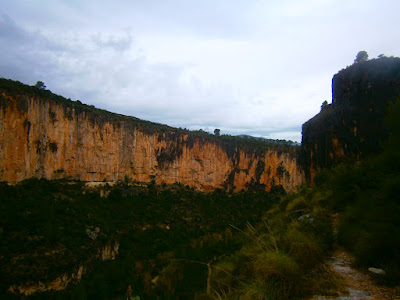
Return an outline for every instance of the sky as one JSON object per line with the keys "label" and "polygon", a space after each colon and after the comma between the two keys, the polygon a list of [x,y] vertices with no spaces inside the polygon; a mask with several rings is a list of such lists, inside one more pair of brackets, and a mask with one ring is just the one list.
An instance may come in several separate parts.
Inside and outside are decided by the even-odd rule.
{"label": "sky", "polygon": [[382,53],[388,56],[400,56],[399,16],[400,1],[396,0],[211,0],[112,0],[1,0],[0,13],[0,76],[33,85],[40,80],[54,93],[110,111],[176,127],[212,132],[218,127],[222,134],[246,134],[260,137],[301,141],[301,125],[320,111],[321,104],[326,100],[331,103],[331,81],[334,74],[353,63],[357,53],[364,49],[372,59]]}

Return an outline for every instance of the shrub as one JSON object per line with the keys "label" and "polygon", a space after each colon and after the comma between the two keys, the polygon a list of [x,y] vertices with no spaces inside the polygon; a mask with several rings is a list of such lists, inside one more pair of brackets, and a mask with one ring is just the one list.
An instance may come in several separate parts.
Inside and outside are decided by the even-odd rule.
{"label": "shrub", "polygon": [[308,202],[305,198],[304,196],[298,196],[288,203],[286,207],[286,211],[291,212],[298,211],[300,210],[305,211],[309,210],[309,206],[310,207]]}

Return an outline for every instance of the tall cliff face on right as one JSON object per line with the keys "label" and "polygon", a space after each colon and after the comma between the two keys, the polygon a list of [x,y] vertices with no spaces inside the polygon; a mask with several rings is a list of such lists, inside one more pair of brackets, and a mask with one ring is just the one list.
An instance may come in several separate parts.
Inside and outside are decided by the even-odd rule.
{"label": "tall cliff face on right", "polygon": [[332,82],[332,103],[321,107],[321,112],[304,124],[302,128],[302,163],[308,180],[312,182],[317,171],[324,168],[332,167],[342,162],[356,162],[371,154],[380,152],[390,133],[385,122],[385,118],[389,111],[392,104],[400,99],[400,58],[384,57],[354,64],[334,75]]}

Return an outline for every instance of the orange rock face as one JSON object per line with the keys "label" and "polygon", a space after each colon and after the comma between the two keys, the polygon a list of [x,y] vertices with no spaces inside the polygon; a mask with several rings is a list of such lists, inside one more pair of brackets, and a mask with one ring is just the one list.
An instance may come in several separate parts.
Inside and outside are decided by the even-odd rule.
{"label": "orange rock face", "polygon": [[168,131],[150,131],[125,117],[109,114],[104,118],[100,111],[80,109],[77,105],[61,103],[51,100],[25,96],[12,97],[2,92],[0,111],[0,181],[16,182],[33,177],[51,179],[67,178],[72,180],[91,181],[116,181],[128,178],[142,182],[149,182],[154,179],[158,183],[172,184],[177,182],[207,191],[219,188],[230,188],[236,191],[246,188],[252,182],[264,184],[268,190],[272,184],[281,184],[287,190],[292,190],[303,182],[303,174],[298,165],[294,151],[279,151],[274,149],[259,151],[226,145],[216,140],[209,140],[172,129]]}

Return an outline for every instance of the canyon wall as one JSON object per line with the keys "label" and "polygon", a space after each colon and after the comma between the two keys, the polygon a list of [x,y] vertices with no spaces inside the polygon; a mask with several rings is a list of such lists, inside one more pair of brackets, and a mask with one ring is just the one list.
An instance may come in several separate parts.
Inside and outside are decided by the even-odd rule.
{"label": "canyon wall", "polygon": [[297,163],[297,147],[288,147],[284,148],[247,145],[243,142],[230,142],[221,137],[212,136],[208,137],[197,136],[187,131],[177,129],[99,110],[76,101],[66,100],[48,91],[35,91],[33,87],[21,86],[21,90],[8,86],[12,83],[6,81],[6,88],[0,86],[0,181],[16,182],[33,177],[51,179],[64,179],[87,181],[104,181],[131,180],[171,184],[178,182],[201,190],[208,191],[220,188],[238,191],[256,185],[261,185],[268,190],[273,184],[280,184],[287,190],[292,190],[303,182],[303,174]]}
{"label": "canyon wall", "polygon": [[381,151],[390,133],[387,128],[385,119],[391,108],[391,104],[396,102],[400,96],[400,58],[384,57],[354,64],[337,73],[332,80],[332,103],[321,108],[321,112],[304,124],[302,128],[302,145],[301,160],[307,179],[313,182],[316,172],[321,169],[332,167],[343,162],[356,162],[370,155]]}

